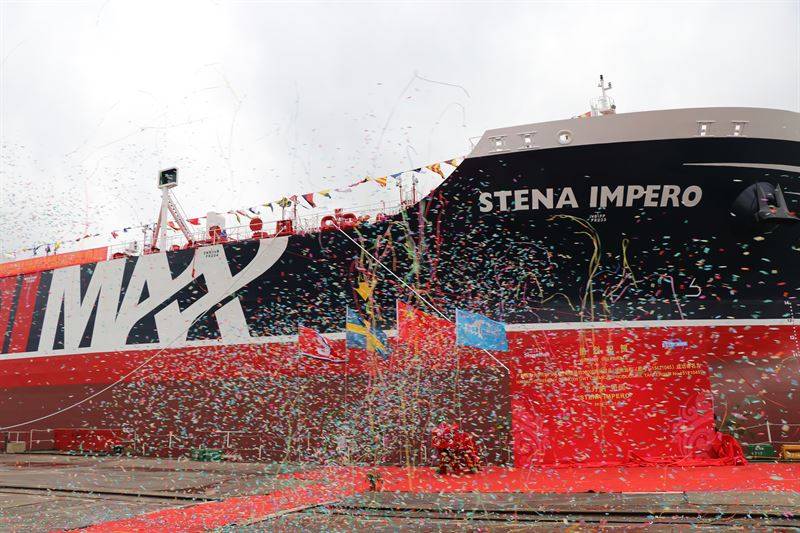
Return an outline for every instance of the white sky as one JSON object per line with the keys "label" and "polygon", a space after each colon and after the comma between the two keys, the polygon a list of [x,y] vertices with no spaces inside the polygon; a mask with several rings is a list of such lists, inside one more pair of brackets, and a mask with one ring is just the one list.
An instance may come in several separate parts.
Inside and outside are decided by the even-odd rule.
{"label": "white sky", "polygon": [[[0,1],[0,249],[5,251],[153,221],[159,201],[154,179],[159,169],[178,165],[181,185],[176,192],[189,216],[250,206],[288,195],[345,186],[366,175],[380,176],[469,153],[469,138],[491,128],[565,118],[587,111],[600,72],[612,81],[619,112],[695,106],[753,106],[800,110],[800,1],[715,2],[325,3],[112,0],[92,2]],[[381,190],[371,182],[350,195],[336,196],[325,205],[339,207],[397,199],[397,189]]]}

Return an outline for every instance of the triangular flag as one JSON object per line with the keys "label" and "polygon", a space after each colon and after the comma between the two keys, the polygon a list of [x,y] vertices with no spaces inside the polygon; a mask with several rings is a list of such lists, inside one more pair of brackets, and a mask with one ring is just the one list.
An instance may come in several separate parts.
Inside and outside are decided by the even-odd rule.
{"label": "triangular flag", "polygon": [[168,227],[176,231],[178,231],[181,229],[172,221],[168,221],[167,223]]}
{"label": "triangular flag", "polygon": [[330,191],[329,189],[324,189],[326,190],[318,191],[318,194],[323,196],[327,198],[331,198]]}
{"label": "triangular flag", "polygon": [[370,180],[371,178],[368,176],[350,185],[349,186],[349,187],[353,187],[364,183]]}
{"label": "triangular flag", "polygon": [[273,202],[268,202],[264,204],[261,204],[265,207],[269,207],[273,213],[274,211],[274,207],[272,203]]}
{"label": "triangular flag", "polygon": [[316,205],[313,200],[313,193],[306,193],[308,194],[303,194],[302,196],[307,203],[313,208],[317,206]]}
{"label": "triangular flag", "polygon": [[200,225],[200,221],[199,218],[191,218],[187,220],[190,224],[195,225]]}
{"label": "triangular flag", "polygon": [[387,184],[387,177],[385,176],[384,176],[376,178],[372,178],[372,181],[374,181],[380,185],[380,186],[385,188]]}
{"label": "triangular flag", "polygon": [[445,177],[443,172],[441,169],[440,163],[435,163],[430,165],[426,166],[426,168],[438,174],[444,179]]}
{"label": "triangular flag", "polygon": [[450,160],[444,161],[448,164],[454,167],[458,167],[459,165],[463,160],[463,158],[455,158]]}
{"label": "triangular flag", "polygon": [[369,283],[365,280],[361,280],[356,288],[356,292],[365,300],[369,299],[373,291],[375,285]]}
{"label": "triangular flag", "polygon": [[400,173],[391,174],[390,177],[394,179],[398,179],[403,173],[404,172],[398,172]]}
{"label": "triangular flag", "polygon": [[280,200],[276,202],[280,207],[285,208],[291,205],[292,203],[290,200],[285,197],[280,199]]}

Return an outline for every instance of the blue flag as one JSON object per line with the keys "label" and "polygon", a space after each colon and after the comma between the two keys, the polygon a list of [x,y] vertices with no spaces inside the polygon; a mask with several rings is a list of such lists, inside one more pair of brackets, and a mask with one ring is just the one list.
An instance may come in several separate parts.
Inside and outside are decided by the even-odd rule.
{"label": "blue flag", "polygon": [[353,348],[365,349],[369,352],[377,352],[383,359],[387,359],[391,351],[385,333],[378,329],[368,328],[356,311],[348,308],[346,322],[346,347]]}
{"label": "blue flag", "polygon": [[479,314],[457,309],[456,312],[456,341],[457,345],[474,347],[488,350],[503,351],[508,351],[508,345],[505,327],[504,323],[492,320],[484,316]]}

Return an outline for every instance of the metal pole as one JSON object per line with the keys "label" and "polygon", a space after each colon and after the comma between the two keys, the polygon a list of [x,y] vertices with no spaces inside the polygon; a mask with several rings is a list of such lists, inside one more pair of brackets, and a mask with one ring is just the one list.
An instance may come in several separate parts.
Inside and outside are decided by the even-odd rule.
{"label": "metal pole", "polygon": [[171,430],[168,435],[168,449],[170,449],[171,451],[172,445],[172,440],[173,434]]}
{"label": "metal pole", "polygon": [[766,427],[768,440],[770,444],[772,443],[772,439],[771,434],[770,425],[768,421],[766,421]]}

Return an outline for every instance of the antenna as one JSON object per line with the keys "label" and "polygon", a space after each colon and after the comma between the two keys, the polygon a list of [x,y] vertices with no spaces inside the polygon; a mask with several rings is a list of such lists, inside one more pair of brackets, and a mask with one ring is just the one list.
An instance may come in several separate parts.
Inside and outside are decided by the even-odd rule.
{"label": "antenna", "polygon": [[599,88],[601,88],[602,96],[604,99],[606,96],[606,91],[612,89],[612,84],[609,82],[606,86],[604,83],[604,75],[600,73],[600,81],[598,85]]}

